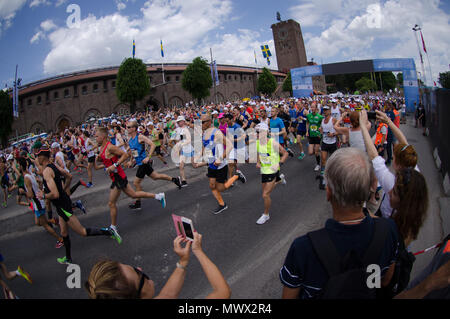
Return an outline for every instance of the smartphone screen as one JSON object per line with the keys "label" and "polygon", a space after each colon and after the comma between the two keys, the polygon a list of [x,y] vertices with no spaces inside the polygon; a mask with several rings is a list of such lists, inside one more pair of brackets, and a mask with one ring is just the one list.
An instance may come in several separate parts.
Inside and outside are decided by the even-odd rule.
{"label": "smartphone screen", "polygon": [[191,225],[189,223],[183,222],[183,225],[186,237],[192,239],[192,240],[194,239],[193,232]]}

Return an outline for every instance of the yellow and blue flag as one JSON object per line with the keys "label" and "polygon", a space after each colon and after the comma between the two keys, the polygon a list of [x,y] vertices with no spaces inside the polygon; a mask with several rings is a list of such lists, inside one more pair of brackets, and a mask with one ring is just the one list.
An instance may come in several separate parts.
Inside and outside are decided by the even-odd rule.
{"label": "yellow and blue flag", "polygon": [[160,40],[161,51],[161,55],[164,59],[164,53],[162,40]]}
{"label": "yellow and blue flag", "polygon": [[135,50],[136,52],[135,47],[135,40],[133,40],[133,53],[132,51],[133,55],[133,59],[135,56]]}
{"label": "yellow and blue flag", "polygon": [[267,59],[273,55],[271,53],[268,45],[261,45],[261,49],[263,54],[263,57]]}

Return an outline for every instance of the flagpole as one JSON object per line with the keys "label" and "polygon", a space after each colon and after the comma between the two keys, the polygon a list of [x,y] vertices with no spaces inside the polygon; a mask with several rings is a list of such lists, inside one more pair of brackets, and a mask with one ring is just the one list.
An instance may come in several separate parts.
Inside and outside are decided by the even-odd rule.
{"label": "flagpole", "polygon": [[164,67],[164,57],[162,49],[162,40],[160,39],[161,52],[162,58],[162,69],[163,85],[165,82]]}
{"label": "flagpole", "polygon": [[212,48],[210,48],[211,63],[212,77],[214,92],[214,100],[216,105],[218,104],[217,102],[216,85],[214,75],[214,66],[213,61]]}
{"label": "flagpole", "polygon": [[[420,47],[417,36],[417,31],[421,29],[420,28],[416,23],[416,25],[413,29],[415,35],[416,43],[418,48],[419,54],[421,61],[422,70],[423,78],[424,85],[426,86],[426,75],[424,67],[423,59]],[[420,85],[419,86],[420,88]]]}
{"label": "flagpole", "polygon": [[[431,64],[429,58],[429,56],[427,50],[424,50],[426,54],[429,66],[430,72],[430,86],[433,86],[434,88],[434,82],[432,73]],[[422,40],[425,47],[425,44],[422,31],[420,31],[421,33]]]}

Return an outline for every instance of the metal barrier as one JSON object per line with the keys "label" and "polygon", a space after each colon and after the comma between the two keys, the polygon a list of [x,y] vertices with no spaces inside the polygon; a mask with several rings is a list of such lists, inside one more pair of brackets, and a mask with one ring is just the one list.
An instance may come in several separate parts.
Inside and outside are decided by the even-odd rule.
{"label": "metal barrier", "polygon": [[433,149],[437,149],[437,153],[441,164],[440,172],[444,178],[450,171],[450,89],[430,89],[428,88],[424,90],[421,99],[425,108],[426,124],[429,131],[433,147]]}

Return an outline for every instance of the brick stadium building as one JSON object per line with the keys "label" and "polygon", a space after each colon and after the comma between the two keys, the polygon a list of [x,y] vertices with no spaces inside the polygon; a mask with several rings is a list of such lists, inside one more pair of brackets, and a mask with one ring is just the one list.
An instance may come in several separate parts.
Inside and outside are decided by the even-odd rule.
{"label": "brick stadium building", "polygon": [[[70,126],[78,125],[93,117],[104,117],[115,113],[121,115],[130,113],[129,105],[120,103],[116,95],[115,89],[118,67],[90,70],[55,77],[28,84],[20,88],[19,99],[19,117],[13,124],[13,136],[20,136],[28,133],[55,132]],[[147,97],[137,103],[137,109],[144,110],[148,105],[165,106],[181,106],[193,100],[189,93],[182,89],[181,84],[182,73],[188,64],[174,64],[164,65],[165,85],[163,82],[161,65],[151,64],[146,66],[152,87]],[[261,73],[262,69],[255,70],[255,68],[225,65],[218,65],[218,70],[220,85],[216,87],[216,97],[218,102],[233,101],[257,96],[257,76],[256,72]],[[278,87],[275,95],[280,96],[284,94],[281,89],[286,73],[272,71],[278,82]],[[212,88],[210,96],[205,102],[214,102],[214,92]]]}

